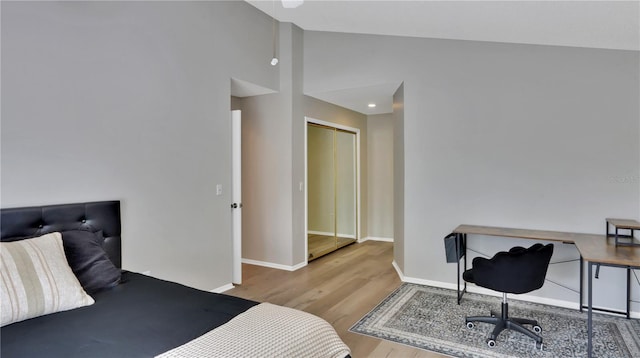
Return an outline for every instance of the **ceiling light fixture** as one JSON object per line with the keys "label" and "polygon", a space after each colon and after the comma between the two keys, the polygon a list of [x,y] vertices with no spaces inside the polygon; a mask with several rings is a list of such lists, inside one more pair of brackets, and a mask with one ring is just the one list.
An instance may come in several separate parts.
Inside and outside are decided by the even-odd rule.
{"label": "ceiling light fixture", "polygon": [[303,4],[304,0],[282,0],[282,4],[284,8],[295,8]]}
{"label": "ceiling light fixture", "polygon": [[279,60],[277,57],[276,52],[276,29],[275,8],[275,0],[273,0],[272,3],[272,43],[273,55],[271,60],[270,63],[272,66],[276,66],[278,64]]}
{"label": "ceiling light fixture", "polygon": [[[277,37],[276,36],[276,29],[275,8],[275,4],[276,0],[272,0],[272,20],[273,26],[272,24],[273,29],[272,33],[273,41],[273,55],[270,64],[275,67],[279,62],[276,52],[277,43],[276,42]],[[303,4],[304,0],[282,0],[282,7],[289,9],[296,8]]]}
{"label": "ceiling light fixture", "polygon": [[375,108],[376,106],[376,104],[374,103],[369,103],[368,106],[370,108]]}

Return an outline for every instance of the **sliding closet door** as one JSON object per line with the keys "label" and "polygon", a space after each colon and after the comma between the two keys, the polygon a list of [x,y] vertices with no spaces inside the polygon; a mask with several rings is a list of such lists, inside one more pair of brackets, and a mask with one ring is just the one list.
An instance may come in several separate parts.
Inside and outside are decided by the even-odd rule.
{"label": "sliding closet door", "polygon": [[335,219],[336,196],[335,184],[334,142],[335,130],[326,127],[309,124],[307,137],[308,189],[308,243],[309,259],[313,259],[337,249]]}
{"label": "sliding closet door", "polygon": [[317,124],[309,123],[307,127],[308,209],[308,243],[309,261],[349,244],[355,242],[357,238],[357,193],[356,150],[357,142],[355,133]]}
{"label": "sliding closet door", "polygon": [[336,130],[335,135],[335,143],[336,185],[336,223],[337,243],[338,247],[344,246],[356,240],[356,219],[357,215],[356,198],[357,189],[356,184],[356,137],[355,133],[340,130]]}

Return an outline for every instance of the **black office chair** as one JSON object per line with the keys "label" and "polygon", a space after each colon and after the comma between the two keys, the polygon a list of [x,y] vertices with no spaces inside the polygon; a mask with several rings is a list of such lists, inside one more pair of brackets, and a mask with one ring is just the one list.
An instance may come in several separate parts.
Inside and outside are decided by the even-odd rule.
{"label": "black office chair", "polygon": [[[490,317],[484,316],[465,317],[465,321],[468,328],[474,328],[474,322],[481,322],[494,324],[495,328],[486,341],[490,348],[495,346],[497,337],[503,330],[510,329],[526,335],[535,340],[535,347],[542,349],[542,337],[538,334],[542,331],[536,320],[509,317],[508,312],[507,293],[521,294],[537,290],[543,286],[547,270],[553,251],[553,244],[545,245],[538,243],[528,248],[515,247],[508,251],[499,252],[490,259],[479,257],[474,258],[472,262],[472,269],[466,270],[463,274],[463,279],[468,282],[503,293],[501,316],[496,316],[492,311]],[[529,330],[522,325],[532,325],[535,332]]]}

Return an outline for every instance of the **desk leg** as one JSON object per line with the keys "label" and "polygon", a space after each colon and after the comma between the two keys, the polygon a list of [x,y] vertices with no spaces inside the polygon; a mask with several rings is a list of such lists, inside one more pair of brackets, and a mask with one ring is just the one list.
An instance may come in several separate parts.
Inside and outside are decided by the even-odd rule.
{"label": "desk leg", "polygon": [[[457,304],[460,305],[461,299],[460,279],[460,263],[459,254],[456,252],[456,255],[458,259],[457,264]],[[456,235],[456,251],[458,250],[459,245],[458,240],[460,240],[460,234]]]}
{"label": "desk leg", "polygon": [[626,318],[630,320],[630,312],[631,292],[631,288],[630,290],[631,282],[631,266],[627,267],[627,295],[626,300],[627,304],[626,308]]}
{"label": "desk leg", "polygon": [[460,305],[462,294],[461,296],[460,281],[460,254],[458,251],[461,247],[462,234],[456,234],[456,256],[458,260],[457,261],[457,301],[458,305]]}
{"label": "desk leg", "polygon": [[592,269],[593,263],[588,261],[588,302],[587,327],[588,343],[587,348],[588,358],[592,358]]}
{"label": "desk leg", "polygon": [[[467,234],[463,234],[463,238],[464,256],[464,271],[468,270],[467,269],[467,254],[466,256],[467,250],[467,246],[466,248],[467,242]],[[468,282],[464,281],[464,287],[463,292],[466,293],[467,287],[467,283]]]}
{"label": "desk leg", "polygon": [[464,270],[466,271],[467,267],[466,244],[466,234],[456,234],[456,251],[458,259],[457,266],[457,302],[460,306],[461,299],[467,288],[466,281],[464,283],[464,287],[461,291],[461,284],[460,279],[461,281],[460,258],[459,260],[460,255],[458,251],[462,247],[462,254],[464,257]]}
{"label": "desk leg", "polygon": [[580,264],[579,269],[580,273],[579,294],[579,306],[580,312],[583,312],[583,290],[584,282],[583,284],[584,278],[584,261],[581,255],[580,256],[580,261],[579,259]]}

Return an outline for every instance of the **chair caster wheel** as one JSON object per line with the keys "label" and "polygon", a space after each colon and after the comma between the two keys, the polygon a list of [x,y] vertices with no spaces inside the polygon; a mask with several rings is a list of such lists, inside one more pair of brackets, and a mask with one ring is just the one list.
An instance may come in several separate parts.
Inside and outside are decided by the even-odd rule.
{"label": "chair caster wheel", "polygon": [[533,326],[533,328],[534,332],[539,333],[543,332],[542,331],[541,327],[538,325],[537,325]]}
{"label": "chair caster wheel", "polygon": [[469,329],[473,329],[475,326],[476,325],[472,322],[468,322],[467,321],[466,326]]}
{"label": "chair caster wheel", "polygon": [[542,350],[543,348],[543,343],[541,342],[536,342],[535,345],[535,349],[537,349]]}
{"label": "chair caster wheel", "polygon": [[495,340],[491,339],[488,339],[487,342],[488,347],[493,348],[497,345],[496,344]]}

